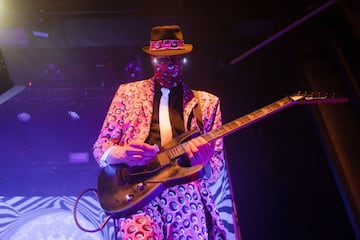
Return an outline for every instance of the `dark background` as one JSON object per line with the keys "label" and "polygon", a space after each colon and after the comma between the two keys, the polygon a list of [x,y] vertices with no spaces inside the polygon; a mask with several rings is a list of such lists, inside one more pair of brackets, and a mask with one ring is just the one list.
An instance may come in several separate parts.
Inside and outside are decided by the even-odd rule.
{"label": "dark background", "polygon": [[[78,195],[84,188],[95,187],[99,169],[90,153],[111,99],[118,84],[129,81],[125,67],[129,61],[135,62],[140,69],[135,78],[150,77],[152,73],[147,57],[140,49],[149,43],[149,31],[154,24],[180,24],[183,30],[185,41],[194,45],[194,50],[188,57],[188,64],[185,68],[185,79],[189,86],[211,92],[220,97],[224,124],[298,91],[335,93],[336,97],[347,97],[350,103],[321,106],[315,105],[298,105],[277,113],[225,138],[226,150],[236,205],[239,229],[243,240],[277,239],[359,239],[359,109],[359,1],[268,1],[258,0],[209,2],[180,0],[176,1],[18,1],[5,1],[8,8],[0,25],[0,45],[10,81],[18,85],[25,85],[26,89],[0,106],[0,158],[2,165],[0,171],[1,195]],[[69,159],[69,153],[89,153],[88,162],[72,163]],[[21,122],[16,118],[19,111],[31,112],[30,122]],[[75,108],[81,119],[71,120],[66,112]],[[48,73],[50,63],[59,69],[56,75]],[[34,30],[49,34],[46,38],[33,35]],[[3,73],[1,81],[7,81]]]}

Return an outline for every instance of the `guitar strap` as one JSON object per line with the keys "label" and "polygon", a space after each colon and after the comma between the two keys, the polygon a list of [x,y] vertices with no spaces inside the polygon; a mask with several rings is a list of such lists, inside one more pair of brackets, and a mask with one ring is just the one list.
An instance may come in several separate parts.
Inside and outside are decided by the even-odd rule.
{"label": "guitar strap", "polygon": [[199,92],[195,90],[192,90],[195,97],[198,101],[198,103],[193,110],[193,115],[195,116],[198,128],[199,128],[200,132],[203,132],[204,128],[202,118],[200,100],[199,96]]}

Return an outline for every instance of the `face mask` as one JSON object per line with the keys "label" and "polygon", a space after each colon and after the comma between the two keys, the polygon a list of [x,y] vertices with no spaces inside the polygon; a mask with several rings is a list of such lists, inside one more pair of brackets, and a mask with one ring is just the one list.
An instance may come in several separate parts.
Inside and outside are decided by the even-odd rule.
{"label": "face mask", "polygon": [[154,80],[158,82],[161,86],[168,88],[171,88],[177,86],[182,80],[182,68],[185,61],[185,58],[181,55],[175,55],[173,56],[152,56],[151,61],[152,59],[152,64],[154,68]]}

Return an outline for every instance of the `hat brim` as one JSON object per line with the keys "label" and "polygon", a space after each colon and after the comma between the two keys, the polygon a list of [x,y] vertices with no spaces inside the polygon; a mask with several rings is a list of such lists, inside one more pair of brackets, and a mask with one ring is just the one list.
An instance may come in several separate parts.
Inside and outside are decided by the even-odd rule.
{"label": "hat brim", "polygon": [[143,47],[143,51],[148,54],[150,55],[157,56],[165,56],[178,55],[190,53],[193,49],[193,46],[190,44],[184,44],[184,49],[165,50],[150,50],[150,48],[149,46]]}

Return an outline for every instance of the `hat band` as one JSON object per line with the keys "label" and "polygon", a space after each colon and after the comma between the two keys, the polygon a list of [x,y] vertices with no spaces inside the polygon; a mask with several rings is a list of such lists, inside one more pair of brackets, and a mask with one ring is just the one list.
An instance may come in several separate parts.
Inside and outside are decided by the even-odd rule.
{"label": "hat band", "polygon": [[171,39],[168,39],[164,40],[150,41],[150,50],[159,50],[180,49],[184,49],[184,40],[177,40]]}

